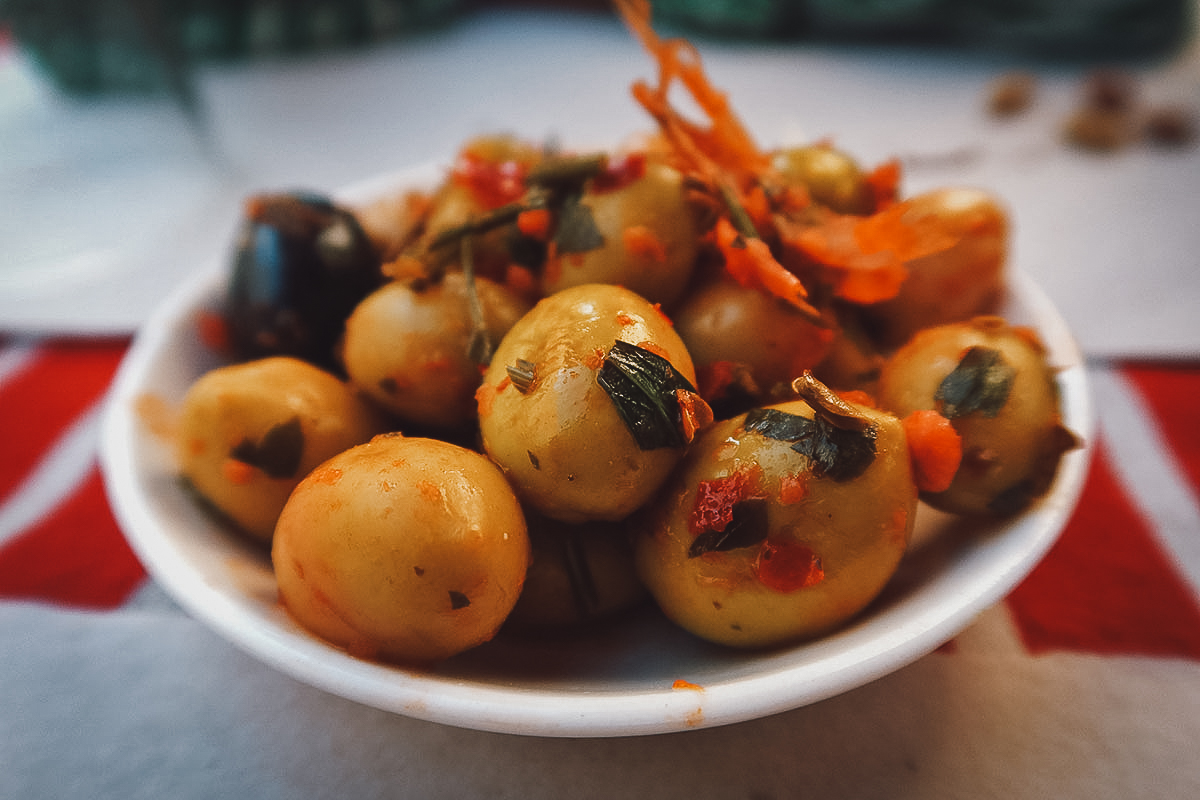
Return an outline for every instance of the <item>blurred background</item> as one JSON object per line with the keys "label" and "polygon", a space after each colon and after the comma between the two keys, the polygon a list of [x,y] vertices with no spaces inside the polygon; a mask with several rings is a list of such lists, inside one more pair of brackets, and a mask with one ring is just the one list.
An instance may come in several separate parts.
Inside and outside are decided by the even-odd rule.
{"label": "blurred background", "polygon": [[[655,67],[605,2],[470,2],[466,0],[0,0],[0,333],[124,334],[134,329],[181,280],[226,258],[242,199],[252,191],[301,188],[327,192],[429,161],[446,162],[463,139],[500,130],[585,147],[605,147],[650,126],[628,91],[633,80],[654,78]],[[1200,247],[1200,163],[1193,126],[1200,107],[1200,64],[1194,34],[1197,0],[657,0],[654,20],[661,33],[688,36],[698,45],[710,75],[764,147],[828,139],[869,166],[895,156],[904,164],[906,191],[953,184],[982,185],[1010,206],[1015,224],[1014,261],[1046,288],[1092,356],[1200,353],[1200,326],[1192,322],[1200,291],[1193,264]],[[1079,114],[1106,105],[1124,116]]]}

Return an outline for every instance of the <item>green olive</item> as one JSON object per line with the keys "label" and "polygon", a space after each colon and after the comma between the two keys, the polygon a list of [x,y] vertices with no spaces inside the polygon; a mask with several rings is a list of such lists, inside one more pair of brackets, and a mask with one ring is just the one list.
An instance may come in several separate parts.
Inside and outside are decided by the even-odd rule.
{"label": "green olive", "polygon": [[[465,427],[473,423],[476,409],[474,395],[482,377],[479,362],[471,352],[475,331],[465,276],[459,272],[450,272],[437,284],[417,288],[398,282],[387,284],[363,300],[347,320],[342,357],[350,380],[381,405],[407,422],[443,429]],[[505,287],[481,277],[474,282],[484,321],[482,333],[493,346],[530,307],[527,302]]]}
{"label": "green olive", "polygon": [[526,512],[533,555],[520,598],[505,624],[506,629],[526,633],[558,632],[609,619],[632,608],[646,599],[646,592],[635,572],[632,545],[624,523],[593,522],[574,525],[553,520],[536,513]]}
{"label": "green olive", "polygon": [[273,357],[215,369],[202,375],[189,389],[182,403],[176,446],[181,473],[198,493],[238,528],[259,539],[270,540],[278,516],[292,490],[312,468],[338,452],[365,441],[385,429],[379,414],[351,386],[311,364],[289,357]]}
{"label": "green olive", "polygon": [[358,656],[419,665],[439,661],[492,639],[518,599],[531,554],[523,512],[501,472],[483,455],[446,442],[390,434],[341,453],[317,468],[297,487],[281,514],[274,539],[272,558],[283,606],[304,628]]}
{"label": "green olive", "polygon": [[985,316],[966,322],[940,326],[921,331],[885,363],[879,384],[879,404],[904,418],[916,410],[933,409],[945,415],[962,438],[962,462],[948,490],[922,496],[929,504],[952,513],[982,515],[1008,515],[1022,511],[1049,488],[1063,453],[1075,445],[1075,438],[1063,428],[1054,371],[1047,362],[1045,350],[1033,329],[1012,326],[999,317]]}
{"label": "green olive", "polygon": [[757,288],[744,286],[730,279],[718,279],[706,283],[688,295],[673,315],[675,327],[695,362],[702,395],[711,403],[718,403],[733,393],[758,401],[790,394],[790,382],[825,358],[833,342],[833,331],[815,325],[786,303]]}
{"label": "green olive", "polygon": [[604,243],[598,248],[579,253],[563,254],[546,267],[543,290],[548,294],[573,286],[596,283],[621,285],[656,303],[669,305],[682,294],[692,274],[700,244],[700,232],[696,218],[686,199],[681,172],[663,164],[649,163],[642,177],[620,188],[606,191],[589,190],[580,202],[588,208]]}
{"label": "green olive", "polygon": [[[545,515],[568,522],[621,519],[642,505],[655,491],[682,456],[683,446],[666,446],[643,449],[623,417],[620,405],[598,379],[618,341],[663,359],[694,387],[695,376],[690,355],[667,319],[648,301],[625,288],[609,285],[586,285],[570,288],[544,299],[512,327],[497,349],[477,395],[483,446],[505,471],[523,501]],[[673,390],[665,397],[653,399],[669,404],[678,400]]]}
{"label": "green olive", "polygon": [[[717,423],[698,435],[682,465],[649,511],[648,519],[635,541],[638,572],[667,617],[703,639],[738,647],[773,646],[824,634],[846,623],[878,595],[895,571],[912,533],[917,501],[903,426],[896,417],[864,406],[851,405],[856,415],[874,428],[873,455],[845,475],[836,463],[826,471],[812,455],[797,451],[790,426],[812,431],[814,412],[810,404],[797,399]],[[850,459],[868,434],[841,443],[838,458]]]}
{"label": "green olive", "polygon": [[872,213],[875,209],[874,193],[864,174],[855,160],[840,150],[823,144],[782,149],[774,156],[772,164],[776,171],[787,180],[805,186],[815,201],[840,213],[864,215]]}
{"label": "green olive", "polygon": [[900,346],[921,328],[962,321],[993,311],[1003,293],[1009,229],[1007,213],[991,195],[981,190],[966,188],[946,188],[911,197],[905,217],[916,225],[950,237],[957,242],[948,249],[906,262],[908,275],[895,298],[870,306],[867,312],[885,347]]}

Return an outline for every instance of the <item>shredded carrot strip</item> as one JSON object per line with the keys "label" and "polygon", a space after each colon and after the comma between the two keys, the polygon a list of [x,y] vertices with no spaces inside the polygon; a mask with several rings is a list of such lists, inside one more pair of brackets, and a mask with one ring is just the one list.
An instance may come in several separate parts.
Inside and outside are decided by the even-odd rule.
{"label": "shredded carrot strip", "polygon": [[894,158],[878,166],[867,175],[866,179],[874,198],[876,211],[882,211],[897,202],[900,192],[901,170],[900,162]]}
{"label": "shredded carrot strip", "polygon": [[903,419],[903,425],[907,438],[917,489],[928,492],[941,492],[949,488],[962,461],[963,451],[961,437],[953,427],[950,421],[934,410],[917,410]]}
{"label": "shredded carrot strip", "polygon": [[859,303],[875,303],[895,296],[908,273],[906,262],[948,249],[958,242],[960,237],[948,231],[934,219],[912,214],[912,201],[904,201],[867,217],[829,213],[814,224],[803,224],[777,218],[776,225],[783,243],[825,268],[835,294],[844,299]]}
{"label": "shredded carrot strip", "polygon": [[[616,7],[627,26],[659,65],[658,85],[653,88],[643,82],[634,83],[633,95],[659,123],[665,137],[672,143],[691,171],[714,182],[720,168],[744,177],[752,177],[768,167],[769,161],[730,108],[726,95],[712,86],[704,72],[699,54],[691,44],[681,39],[660,39],[651,26],[651,8],[648,0],[616,0]],[[669,104],[668,96],[672,83],[677,80],[681,83],[710,122],[708,128],[689,121]]]}
{"label": "shredded carrot strip", "polygon": [[748,239],[740,235],[727,218],[719,218],[715,228],[715,243],[725,258],[726,269],[738,282],[745,286],[762,288],[783,299],[814,318],[821,316],[806,300],[808,293],[798,277],[779,264],[764,241],[760,239]]}

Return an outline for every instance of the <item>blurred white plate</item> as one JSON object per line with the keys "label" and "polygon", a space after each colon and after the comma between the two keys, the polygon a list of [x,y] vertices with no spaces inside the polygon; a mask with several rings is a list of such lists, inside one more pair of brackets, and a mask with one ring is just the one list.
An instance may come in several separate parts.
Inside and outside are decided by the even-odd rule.
{"label": "blurred white plate", "polygon": [[[171,296],[139,332],[115,382],[105,417],[101,457],[111,502],[129,540],[154,578],[188,611],[237,646],[283,672],[321,689],[381,709],[466,728],[533,735],[574,737],[655,734],[739,722],[799,707],[857,687],[914,661],[947,641],[1022,580],[1052,545],[1077,502],[1086,473],[1095,428],[1087,381],[1079,350],[1057,310],[1023,273],[1014,273],[1004,313],[1011,321],[1034,325],[1044,338],[1062,390],[1065,424],[1088,444],[1066,456],[1050,493],[1026,514],[1002,524],[959,521],[922,507],[913,546],[884,594],[847,628],[820,640],[784,649],[745,653],[706,644],[675,628],[655,610],[582,635],[544,641],[502,637],[424,672],[363,661],[321,642],[298,627],[279,606],[267,554],[215,525],[179,486],[168,448],[139,417],[138,400],[147,394],[177,404],[192,381],[217,362],[196,337],[196,311],[214,305],[223,285],[224,268],[217,265]],[[424,184],[438,176],[435,168],[427,167],[360,185],[340,197],[351,204],[405,186]]]}

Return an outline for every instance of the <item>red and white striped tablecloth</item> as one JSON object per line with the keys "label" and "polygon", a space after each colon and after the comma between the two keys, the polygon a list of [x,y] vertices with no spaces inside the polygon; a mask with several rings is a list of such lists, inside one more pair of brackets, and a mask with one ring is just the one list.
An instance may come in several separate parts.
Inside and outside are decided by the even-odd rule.
{"label": "red and white striped tablecloth", "polygon": [[463,797],[800,797],[1199,797],[1200,791],[1200,429],[1195,408],[1200,392],[1200,362],[1090,364],[1100,428],[1096,456],[1078,509],[1047,557],[1010,595],[939,651],[892,675],[839,697],[769,719],[673,736],[593,741],[537,740],[453,729],[385,714],[306,688],[251,661],[192,621],[155,587],[124,539],[107,503],[95,453],[104,394],[129,343],[125,338],[94,340],[0,337],[0,768],[0,797],[305,797],[314,796]]}

